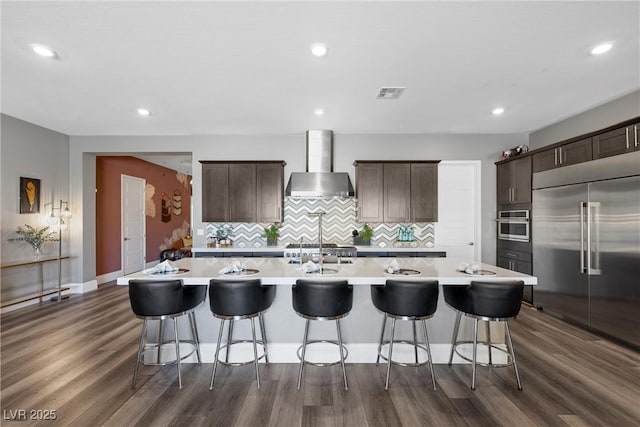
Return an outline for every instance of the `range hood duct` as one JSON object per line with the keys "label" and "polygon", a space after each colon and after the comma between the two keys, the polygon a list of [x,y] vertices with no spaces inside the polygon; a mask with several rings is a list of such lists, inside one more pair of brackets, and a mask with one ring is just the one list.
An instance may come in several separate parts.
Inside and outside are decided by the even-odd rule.
{"label": "range hood duct", "polygon": [[329,130],[307,130],[306,135],[306,147],[307,151],[306,172],[292,172],[284,194],[289,197],[308,198],[352,197],[355,195],[348,173],[344,172],[333,172],[333,132]]}

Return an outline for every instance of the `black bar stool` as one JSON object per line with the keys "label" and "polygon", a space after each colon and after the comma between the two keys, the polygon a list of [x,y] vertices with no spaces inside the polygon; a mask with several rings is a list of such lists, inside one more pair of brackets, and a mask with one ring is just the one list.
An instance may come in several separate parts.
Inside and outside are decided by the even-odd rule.
{"label": "black bar stool", "polygon": [[[209,389],[212,390],[218,363],[230,366],[243,366],[251,363],[255,365],[257,388],[260,389],[260,382],[258,362],[263,357],[268,364],[266,331],[264,326],[263,313],[272,305],[275,295],[275,286],[263,286],[260,279],[242,280],[225,280],[211,279],[209,289],[209,301],[212,314],[217,318],[221,319],[210,385]],[[228,356],[231,346],[240,343],[253,343],[254,358],[246,362],[229,363]],[[244,319],[251,319],[252,340],[233,340],[233,321]],[[221,342],[225,320],[229,320],[228,336],[227,343],[221,346]],[[255,321],[258,316],[262,340],[256,340]],[[226,348],[226,356],[225,361],[219,360],[219,353],[221,348]],[[262,346],[263,354],[258,358],[257,345]]]}
{"label": "black bar stool", "polygon": [[[346,281],[317,281],[300,279],[292,286],[293,308],[298,315],[306,319],[304,336],[302,345],[298,349],[298,356],[300,363],[297,388],[300,389],[305,364],[310,364],[316,366],[331,366],[341,364],[344,380],[345,390],[348,390],[347,378],[344,362],[349,353],[343,343],[339,319],[346,317],[352,309],[353,301],[353,286]],[[306,346],[315,343],[330,343],[338,346],[340,357],[340,361],[325,363],[316,363],[305,360]],[[308,340],[310,320],[336,320],[338,340]]]}
{"label": "black bar stool", "polygon": [[[385,387],[388,391],[391,364],[417,367],[429,364],[433,387],[436,391],[436,385],[426,323],[426,319],[432,318],[436,310],[439,292],[438,281],[428,280],[417,281],[403,280],[387,280],[385,285],[371,285],[371,296],[374,306],[384,314],[379,343],[376,364],[379,363],[380,358],[387,360],[387,369]],[[408,344],[414,347],[415,363],[403,363],[392,359],[394,342]],[[395,340],[395,332],[396,320],[412,321],[413,331],[413,341],[401,340]],[[416,321],[422,321],[424,333],[425,346],[417,344]],[[390,340],[384,342],[384,334],[388,317],[392,319],[391,336]],[[425,351],[428,359],[424,362],[418,362],[418,349]],[[382,349],[383,345],[389,345],[388,357],[382,356]]]}
{"label": "black bar stool", "polygon": [[[181,371],[181,361],[196,352],[198,364],[201,363],[198,332],[194,312],[195,308],[205,301],[206,293],[206,286],[183,286],[182,280],[129,280],[129,294],[132,310],[137,317],[144,320],[140,337],[136,363],[131,388],[135,388],[140,363],[147,365],[164,365],[176,363],[177,367],[179,388],[182,388]],[[167,343],[163,341],[163,321],[167,319],[173,319],[175,340],[168,343],[175,343],[176,358],[165,362],[161,360],[162,345]],[[178,318],[187,315],[189,320],[193,340],[179,340],[177,322]],[[160,324],[157,344],[147,347],[147,320],[159,320]],[[186,343],[193,346],[193,350],[181,358],[180,349],[180,343]],[[144,354],[151,351],[156,351],[156,362],[145,362],[143,358]]]}
{"label": "black bar stool", "polygon": [[[472,281],[469,286],[444,286],[444,296],[446,304],[458,312],[456,318],[453,334],[451,351],[448,365],[452,364],[454,351],[465,360],[472,362],[472,378],[471,389],[475,391],[476,365],[498,367],[505,367],[513,365],[517,382],[518,389],[522,390],[521,383],[508,322],[509,319],[515,319],[520,310],[524,286],[524,281],[491,282],[487,281]],[[507,351],[491,343],[490,321],[504,322],[506,331],[507,343]],[[479,320],[485,321],[487,340],[484,344],[487,348],[488,354],[488,363],[477,363],[478,325]],[[457,341],[461,317],[463,315],[474,319],[474,341]],[[473,343],[473,353],[472,360],[460,353],[458,349],[459,345]],[[507,354],[507,362],[503,364],[493,363],[492,354],[493,349]]]}

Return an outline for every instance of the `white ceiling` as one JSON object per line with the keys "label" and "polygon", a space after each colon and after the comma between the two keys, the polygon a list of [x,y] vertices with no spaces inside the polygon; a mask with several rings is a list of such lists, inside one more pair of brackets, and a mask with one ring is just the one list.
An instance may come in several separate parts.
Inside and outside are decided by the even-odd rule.
{"label": "white ceiling", "polygon": [[[70,135],[263,134],[292,134],[315,128],[332,129],[338,133],[516,133],[533,131],[631,92],[640,88],[640,1],[556,2],[421,2],[310,2],[123,2],[12,2],[2,1],[2,112]],[[407,86],[400,100],[375,100],[381,86]],[[60,58],[49,60],[34,55],[28,44],[36,42],[52,46]],[[598,58],[588,54],[589,48],[600,41],[614,41],[614,49]],[[309,46],[319,41],[328,43],[330,51],[325,59],[311,56]],[[149,107],[152,117],[138,117],[136,107]],[[507,110],[502,117],[493,117],[490,110],[499,105]],[[316,107],[327,110],[323,118],[313,115]]]}
{"label": "white ceiling", "polygon": [[190,175],[192,174],[192,153],[139,153],[138,153],[132,154],[132,156],[148,162]]}

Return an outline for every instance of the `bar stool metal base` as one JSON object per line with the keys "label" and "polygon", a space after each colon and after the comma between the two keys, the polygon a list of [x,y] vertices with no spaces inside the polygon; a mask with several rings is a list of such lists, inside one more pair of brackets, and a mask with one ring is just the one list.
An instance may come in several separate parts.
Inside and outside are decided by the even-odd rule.
{"label": "bar stool metal base", "polygon": [[[471,390],[475,390],[476,374],[476,366],[491,367],[499,368],[513,366],[516,378],[518,390],[522,391],[522,387],[508,322],[508,318],[493,318],[478,316],[458,311],[457,312],[452,339],[450,356],[448,364],[451,367],[453,358],[454,352],[463,359],[472,363],[472,377]],[[505,326],[507,342],[507,350],[503,349],[492,344],[490,332],[490,321],[495,321],[504,322]],[[458,341],[459,328],[462,315],[470,318],[474,320],[474,341]],[[487,337],[487,342],[478,342],[478,324],[480,320],[485,321],[485,325]],[[471,360],[459,352],[459,347],[464,344],[473,344],[473,352]],[[494,349],[506,354],[507,358],[507,363],[494,363],[492,355]],[[487,349],[488,357],[488,363],[478,362],[477,357],[479,344]]]}
{"label": "bar stool metal base", "polygon": [[[179,388],[182,389],[181,365],[181,361],[189,357],[195,352],[197,356],[197,362],[201,365],[201,357],[199,343],[199,337],[193,309],[186,312],[171,315],[143,317],[143,324],[140,338],[133,379],[131,385],[132,389],[135,389],[139,367],[140,364],[147,366],[164,366],[172,364],[177,364],[178,382]],[[160,324],[158,336],[158,343],[146,346],[147,334],[147,322],[150,320],[159,320]],[[193,340],[179,340],[177,318],[186,315],[188,319]],[[168,319],[173,319],[174,329],[174,339],[170,341],[163,341],[164,321]],[[161,361],[162,346],[171,345],[175,350],[175,359],[171,359],[166,361]],[[187,344],[192,346],[191,352],[183,356],[180,351],[180,344]],[[155,352],[155,362],[145,361],[145,354]]]}
{"label": "bar stool metal base", "polygon": [[[513,366],[513,361],[509,351],[496,345],[481,341],[478,341],[476,345],[478,346],[478,352],[485,352],[490,355],[488,357],[489,362],[483,362],[476,360],[476,364],[480,366],[487,367],[501,368],[506,367]],[[462,359],[473,364],[473,359],[463,354],[458,348],[464,345],[473,345],[474,341],[468,340],[466,341],[456,341],[454,344],[454,352]],[[490,347],[492,352],[497,351],[508,360],[506,363],[495,363],[488,349]]]}
{"label": "bar stool metal base", "polygon": [[[226,366],[235,367],[244,366],[255,363],[254,358],[243,362],[229,362],[228,357],[231,347],[235,345],[244,343],[253,344],[253,340],[234,340],[229,343],[224,344],[220,346],[220,351],[225,350],[225,360],[218,358],[218,363]],[[266,343],[262,340],[256,340],[256,345],[262,349],[262,354],[258,355],[258,360],[267,359],[267,347]]]}
{"label": "bar stool metal base", "polygon": [[[305,365],[309,364],[310,365],[322,367],[333,366],[339,364],[341,365],[342,369],[345,390],[348,390],[348,385],[345,366],[345,360],[348,355],[348,351],[346,347],[343,343],[339,319],[347,315],[346,314],[332,318],[321,318],[306,316],[299,313],[298,314],[306,319],[303,343],[298,349],[297,353],[300,363],[297,388],[300,389]],[[335,362],[320,363],[307,361],[305,358],[306,349],[309,344],[315,344],[318,343],[327,343],[335,345],[338,347],[340,355],[340,359]],[[335,320],[337,329],[338,340],[308,340],[308,336],[310,320]]]}
{"label": "bar stool metal base", "polygon": [[[146,345],[140,356],[141,357],[140,364],[147,366],[164,366],[176,364],[178,360],[174,358],[168,360],[162,361],[162,354],[166,352],[175,352],[175,340],[171,340],[169,341],[164,341],[160,344],[156,344]],[[183,356],[181,351],[180,354],[180,360],[182,361],[188,358],[196,352],[197,348],[197,343],[193,340],[179,340],[177,345],[186,344],[192,347],[189,353]],[[153,355],[150,357],[144,357],[149,354]],[[148,361],[148,359],[155,360],[157,361]]]}
{"label": "bar stool metal base", "polygon": [[[420,367],[428,364],[429,366],[434,390],[437,390],[434,372],[427,329],[425,320],[433,316],[419,317],[397,316],[384,313],[383,320],[378,347],[378,352],[376,362],[377,366],[381,358],[387,362],[387,369],[385,383],[385,390],[388,390],[389,386],[391,364],[407,367]],[[393,360],[393,348],[394,344],[406,344],[414,347],[415,363],[410,363]],[[395,332],[396,320],[412,321],[413,331],[413,341],[403,340],[395,340]],[[416,322],[422,322],[424,335],[424,345],[419,344],[417,340],[416,326]],[[384,334],[386,327],[387,318],[392,318],[391,340],[384,340]],[[427,359],[423,362],[419,362],[418,350],[422,350],[426,353]],[[388,356],[383,355],[382,348],[388,345],[389,347]]]}
{"label": "bar stool metal base", "polygon": [[[425,361],[421,362],[416,362],[412,363],[406,362],[402,362],[395,360],[391,360],[392,364],[404,367],[421,367],[427,365],[430,361],[428,355],[429,352],[425,346],[421,344],[412,341],[404,340],[395,340],[394,338],[393,342],[394,346],[398,344],[405,344],[414,347],[415,351],[419,350],[423,351],[426,357]],[[378,354],[379,358],[387,362],[389,361],[388,357],[382,351],[385,347],[390,345],[390,341],[383,341],[381,344],[381,350]]]}
{"label": "bar stool metal base", "polygon": [[[348,356],[348,350],[345,345],[335,340],[310,340],[306,342],[306,346],[319,343],[326,343],[335,345],[342,348],[344,356],[343,359],[346,359]],[[325,367],[334,366],[342,363],[342,359],[331,362],[313,362],[306,360],[303,362],[306,364],[315,366],[320,367]],[[303,349],[304,345],[300,345],[297,350],[297,355],[298,359],[302,362],[302,357],[301,352]]]}
{"label": "bar stool metal base", "polygon": [[[236,367],[250,364],[254,364],[256,377],[257,388],[260,389],[260,376],[258,362],[263,357],[268,364],[267,340],[261,313],[257,313],[241,316],[223,316],[214,313],[214,316],[221,319],[211,378],[209,390],[213,390],[218,363],[228,366]],[[229,349],[235,344],[241,343],[249,343],[253,344],[254,359],[244,362],[228,362]],[[232,340],[233,324],[234,320],[242,320],[244,319],[250,320],[252,336],[252,340]],[[229,320],[228,338],[229,342],[221,346],[221,341],[226,320]],[[255,321],[255,317],[258,317],[262,340],[256,340]],[[226,348],[225,360],[220,360],[220,349]],[[263,350],[263,354],[259,357],[257,349],[259,344]]]}

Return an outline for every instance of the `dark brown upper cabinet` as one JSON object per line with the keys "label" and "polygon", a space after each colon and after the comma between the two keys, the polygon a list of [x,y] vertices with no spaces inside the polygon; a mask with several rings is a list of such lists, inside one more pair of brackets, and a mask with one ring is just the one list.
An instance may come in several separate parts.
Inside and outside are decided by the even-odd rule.
{"label": "dark brown upper cabinet", "polygon": [[256,212],[257,201],[256,164],[235,164],[233,163],[229,165],[229,178],[228,182],[229,188],[229,221],[238,222],[256,222],[257,218],[257,210]]}
{"label": "dark brown upper cabinet", "polygon": [[497,199],[499,205],[506,205],[524,203],[531,203],[531,194],[532,184],[531,177],[532,171],[531,160],[531,156],[520,157],[497,165]]}
{"label": "dark brown upper cabinet", "polygon": [[607,157],[622,154],[640,149],[640,123],[631,125],[616,129],[597,135],[593,136],[593,157],[594,159]]}
{"label": "dark brown upper cabinet", "polygon": [[365,223],[376,223],[383,222],[384,213],[383,208],[383,181],[383,163],[358,163],[356,167],[356,181],[357,213],[358,221]]}
{"label": "dark brown upper cabinet", "polygon": [[203,178],[202,195],[202,222],[252,222],[269,223],[282,221],[283,209],[284,162],[224,162],[202,161],[202,174]]}
{"label": "dark brown upper cabinet", "polygon": [[356,161],[356,194],[358,206],[357,217],[359,222],[369,222],[374,223],[385,222],[389,223],[412,222],[432,222],[437,221],[437,161],[423,162],[382,162]]}
{"label": "dark brown upper cabinet", "polygon": [[229,220],[229,164],[210,163],[210,164],[202,164],[202,222],[223,222]]}
{"label": "dark brown upper cabinet", "polygon": [[589,137],[584,139],[559,146],[533,154],[533,173],[555,168],[589,161],[593,159],[592,150],[592,138]]}
{"label": "dark brown upper cabinet", "polygon": [[262,163],[256,165],[257,193],[257,214],[258,222],[271,223],[278,223],[283,221],[283,188],[284,186],[283,163]]}
{"label": "dark brown upper cabinet", "polygon": [[437,222],[438,218],[438,163],[413,163],[411,166],[411,222]]}
{"label": "dark brown upper cabinet", "polygon": [[392,163],[383,165],[384,177],[383,189],[384,187],[383,199],[384,209],[383,222],[394,223],[410,221],[410,206],[411,184],[410,163],[402,164]]}

